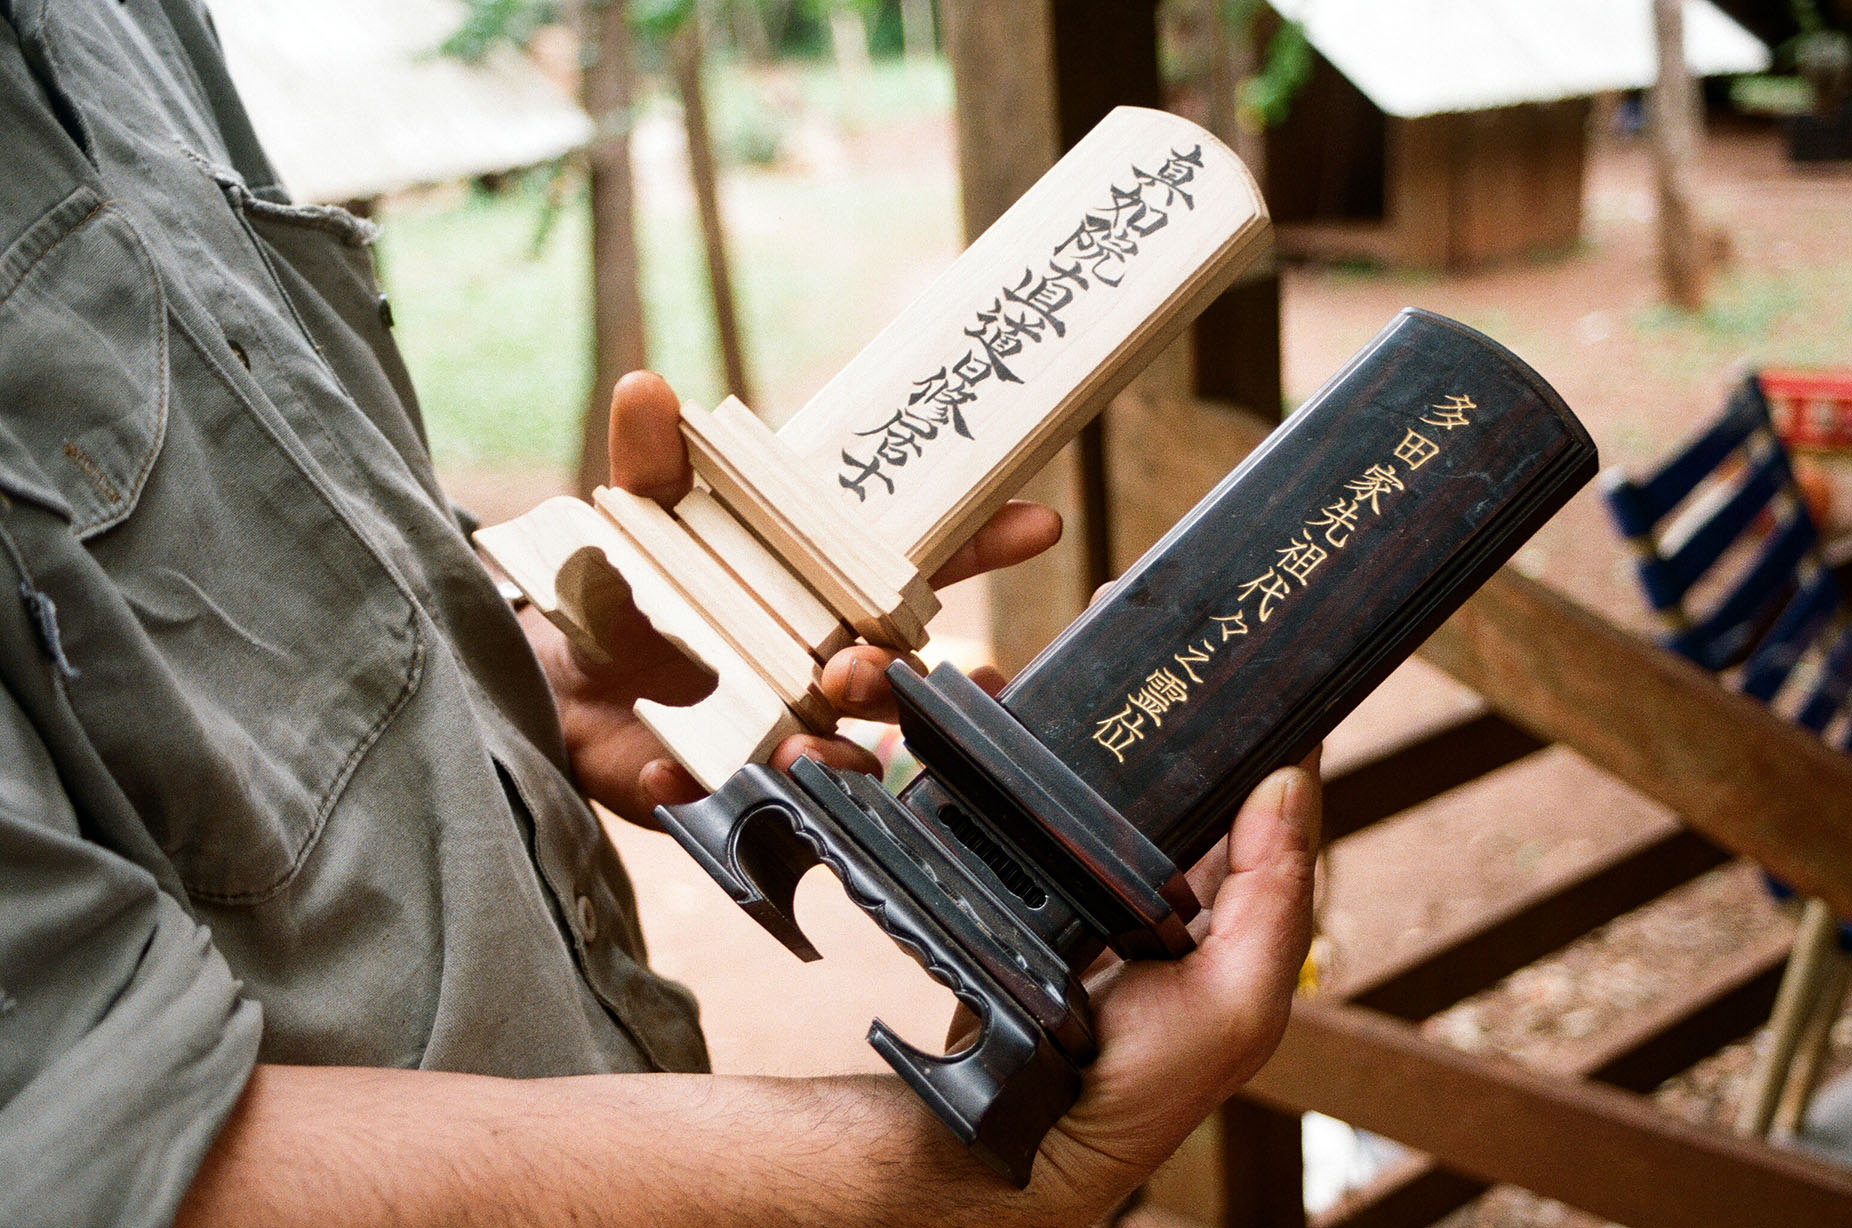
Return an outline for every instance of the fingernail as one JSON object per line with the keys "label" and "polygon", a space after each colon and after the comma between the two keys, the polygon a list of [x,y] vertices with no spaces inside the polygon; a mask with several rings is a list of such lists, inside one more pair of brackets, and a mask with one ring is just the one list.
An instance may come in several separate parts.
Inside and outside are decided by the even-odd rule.
{"label": "fingernail", "polygon": [[1285,813],[1293,813],[1303,804],[1305,791],[1308,787],[1308,774],[1302,769],[1293,769],[1286,775],[1280,797],[1280,808]]}
{"label": "fingernail", "polygon": [[1288,813],[1289,803],[1293,800],[1292,790],[1300,785],[1300,777],[1297,772],[1287,769],[1279,769],[1265,777],[1256,792],[1263,795],[1265,804],[1276,813]]}
{"label": "fingernail", "polygon": [[876,670],[868,663],[858,658],[852,663],[845,687],[846,698],[853,704],[865,704],[874,698],[878,679]]}

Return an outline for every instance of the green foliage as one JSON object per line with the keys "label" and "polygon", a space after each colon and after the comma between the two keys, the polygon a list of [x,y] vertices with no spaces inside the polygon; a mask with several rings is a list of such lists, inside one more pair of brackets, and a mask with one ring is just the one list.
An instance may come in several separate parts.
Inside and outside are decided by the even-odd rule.
{"label": "green foliage", "polygon": [[1293,101],[1312,75],[1313,53],[1303,29],[1298,23],[1284,22],[1269,40],[1260,70],[1240,83],[1239,102],[1243,112],[1258,126],[1269,127],[1282,123],[1288,116]]}
{"label": "green foliage", "polygon": [[507,43],[524,48],[537,29],[561,20],[560,7],[554,0],[466,0],[466,12],[463,24],[439,45],[439,53],[471,63],[481,62],[498,44]]}
{"label": "green foliage", "polygon": [[664,42],[671,38],[696,14],[695,0],[630,0],[627,16],[633,29],[646,38]]}
{"label": "green foliage", "polygon": [[[418,387],[434,454],[443,466],[570,465],[590,381],[587,204],[580,177],[548,168],[513,177],[504,191],[388,206],[379,254],[397,320],[396,335]],[[902,253],[912,253],[930,270],[958,247],[956,183],[951,174],[892,164],[819,179],[751,171],[736,171],[727,182],[729,235],[748,357],[762,409],[774,413],[795,410],[794,398],[845,362],[907,299]],[[638,238],[650,362],[688,398],[711,406],[722,393],[704,260],[691,202],[678,183],[639,183]],[[949,75],[941,61],[877,63],[868,96],[871,115],[902,118],[949,104]],[[745,107],[752,85],[743,69],[722,64],[713,76],[716,111]],[[819,66],[796,75],[804,107],[833,105],[833,75]]]}
{"label": "green foliage", "polygon": [[1804,114],[1814,108],[1814,92],[1812,86],[1802,78],[1795,76],[1755,74],[1736,77],[1730,81],[1730,97],[1732,106],[1745,113],[1782,116]]}
{"label": "green foliage", "polygon": [[1790,0],[1789,9],[1802,37],[1818,34],[1826,30],[1827,26],[1814,0]]}
{"label": "green foliage", "polygon": [[1668,379],[1689,379],[1692,372],[1721,370],[1737,363],[1789,366],[1843,366],[1846,336],[1852,335],[1852,258],[1812,262],[1776,273],[1725,273],[1712,284],[1705,307],[1692,314],[1662,303],[1641,310],[1631,319],[1633,330],[1652,341],[1642,349],[1655,374]]}
{"label": "green foliage", "polygon": [[710,75],[715,87],[709,93],[709,110],[717,156],[722,163],[766,168],[775,165],[783,154],[785,141],[799,119],[787,102],[782,102],[750,75],[723,67]]}

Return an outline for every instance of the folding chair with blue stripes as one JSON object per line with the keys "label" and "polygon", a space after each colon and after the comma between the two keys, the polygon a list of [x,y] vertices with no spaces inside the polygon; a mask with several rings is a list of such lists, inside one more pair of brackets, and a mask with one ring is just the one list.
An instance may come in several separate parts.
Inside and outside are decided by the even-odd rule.
{"label": "folding chair with blue stripes", "polygon": [[[1646,478],[1635,479],[1612,469],[1601,480],[1612,517],[1637,553],[1638,578],[1663,627],[1661,643],[1844,751],[1852,751],[1852,716],[1846,709],[1852,682],[1852,617],[1839,579],[1822,558],[1820,535],[1796,485],[1787,451],[1771,427],[1767,397],[1753,373],[1736,389],[1718,420]],[[1838,922],[1818,899],[1804,902],[1795,942],[1737,1127],[1745,1136],[1792,1135],[1799,1127],[1847,987],[1852,929]]]}

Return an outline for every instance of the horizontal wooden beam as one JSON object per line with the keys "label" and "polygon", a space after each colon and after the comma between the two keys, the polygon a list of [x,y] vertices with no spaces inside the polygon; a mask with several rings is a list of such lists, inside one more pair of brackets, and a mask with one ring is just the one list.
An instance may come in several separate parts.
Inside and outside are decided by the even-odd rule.
{"label": "horizontal wooden beam", "polygon": [[[1751,1033],[1768,1018],[1788,950],[1786,936],[1778,933],[1760,939],[1706,970],[1706,975],[1682,997],[1638,1014],[1622,1027],[1604,1034],[1598,1043],[1573,1055],[1558,1073],[1580,1075],[1630,1091],[1646,1092],[1722,1047]],[[1485,1193],[1490,1184],[1445,1169],[1429,1157],[1414,1155],[1318,1217],[1315,1228],[1423,1228]]]}
{"label": "horizontal wooden beam", "polygon": [[1791,946],[1784,933],[1758,939],[1708,970],[1684,1001],[1667,1010],[1640,1012],[1576,1065],[1579,1072],[1598,1082],[1637,1092],[1648,1092],[1731,1043],[1748,1036],[1768,1020]]}
{"label": "horizontal wooden beam", "polygon": [[1546,743],[1494,712],[1480,712],[1382,751],[1325,781],[1324,839],[1329,843],[1477,778],[1543,748]]}
{"label": "horizontal wooden beam", "polygon": [[1298,1005],[1280,1048],[1246,1093],[1277,1108],[1319,1111],[1422,1150],[1457,1172],[1485,1182],[1508,1182],[1635,1228],[1685,1228],[1699,1222],[1710,1228],[1826,1228],[1852,1223],[1852,1173],[1810,1157],[1676,1119],[1636,1094],[1457,1051],[1427,1040],[1411,1025],[1359,1007],[1311,1000]]}
{"label": "horizontal wooden beam", "polygon": [[1645,833],[1598,858],[1569,880],[1525,892],[1481,916],[1470,929],[1408,957],[1341,991],[1348,1001],[1406,1019],[1420,1019],[1444,1009],[1623,914],[1723,863],[1728,856],[1704,838],[1682,829]]}
{"label": "horizontal wooden beam", "polygon": [[1566,744],[1595,764],[1675,811],[1684,821],[1721,845],[1755,860],[1804,893],[1821,897],[1841,916],[1852,916],[1852,760],[1742,695],[1727,690],[1705,671],[1618,629],[1575,603],[1508,569],[1500,572],[1425,644],[1419,654],[1487,699],[1494,708],[1539,736]]}

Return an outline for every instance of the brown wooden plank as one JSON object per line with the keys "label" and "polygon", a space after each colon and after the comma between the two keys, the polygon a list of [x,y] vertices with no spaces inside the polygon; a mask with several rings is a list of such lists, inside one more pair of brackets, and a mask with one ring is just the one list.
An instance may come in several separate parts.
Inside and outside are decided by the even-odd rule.
{"label": "brown wooden plank", "polygon": [[1053,33],[1050,0],[945,0],[940,7],[947,53],[955,77],[954,114],[959,150],[959,171],[965,235],[971,239],[987,228],[1056,161],[1059,150],[1054,112]]}
{"label": "brown wooden plank", "polygon": [[1852,915],[1852,760],[1683,660],[1629,635],[1567,599],[1507,569],[1498,574],[1422,647],[1421,655],[1485,697],[1496,709],[1543,737],[1564,743],[1641,792],[1673,809],[1687,823],[1726,848],[1750,857],[1806,894],[1822,896],[1840,915]]}
{"label": "brown wooden plank", "polygon": [[1446,265],[1450,251],[1454,116],[1437,115],[1410,119],[1391,117],[1387,120],[1386,147],[1385,223],[1394,235],[1399,258],[1406,266],[1436,268]]}
{"label": "brown wooden plank", "polygon": [[1701,837],[1682,829],[1647,833],[1596,859],[1568,881],[1525,892],[1483,916],[1464,934],[1451,936],[1380,971],[1343,994],[1350,1001],[1406,1019],[1421,1019],[1488,987],[1513,972],[1726,860],[1726,855]]}
{"label": "brown wooden plank", "polygon": [[1170,388],[1184,356],[1170,351],[1159,362],[1170,370],[1150,371],[1115,401],[1107,420],[1110,488],[1115,510],[1112,546],[1116,570],[1125,571],[1175,524],[1185,509],[1192,506],[1240,463],[1270,428],[1256,417],[1223,404],[1201,400],[1178,401],[1162,392],[1148,396],[1147,388]]}
{"label": "brown wooden plank", "polygon": [[1423,733],[1380,751],[1375,756],[1325,780],[1324,839],[1329,843],[1466,783],[1541,749],[1546,743],[1494,712],[1479,712],[1434,731]]}
{"label": "brown wooden plank", "polygon": [[[973,236],[989,223],[1072,143],[1117,104],[1161,106],[1154,0],[947,0],[941,11],[956,85],[956,115],[966,233]],[[1098,497],[1119,484],[1101,460],[1084,467],[1078,449],[1069,447],[1018,492],[1020,497],[1051,503],[1068,523],[1064,541],[1045,555],[985,580],[991,592],[993,654],[1007,673],[1020,668],[1078,614],[1108,561],[1124,554],[1122,520],[1143,514],[1142,504]],[[1213,352],[1210,370],[1197,378],[1215,393],[1252,401],[1260,414],[1277,415],[1280,402],[1276,287],[1270,274],[1236,287],[1209,307],[1206,322],[1197,325],[1201,353]],[[1105,441],[1117,436],[1111,418],[1089,439],[1119,467],[1123,455]],[[1194,497],[1163,501],[1167,524],[1186,512]]]}
{"label": "brown wooden plank", "polygon": [[1759,1028],[1768,1018],[1790,947],[1784,934],[1759,941],[1706,973],[1702,982],[1678,1009],[1644,1013],[1576,1065],[1591,1079],[1631,1091],[1645,1092]]}
{"label": "brown wooden plank", "polygon": [[1194,325],[1194,391],[1198,396],[1227,402],[1276,423],[1284,413],[1279,273],[1270,261],[1255,276],[1245,276],[1207,307]]}
{"label": "brown wooden plank", "polygon": [[[1760,941],[1709,971],[1706,978],[1680,999],[1641,1014],[1630,1026],[1604,1035],[1597,1045],[1574,1056],[1568,1071],[1625,1089],[1643,1093],[1722,1047],[1752,1032],[1768,1016],[1787,951],[1786,938],[1776,935]],[[1316,1228],[1410,1228],[1431,1224],[1487,1191],[1489,1184],[1443,1168],[1427,1156],[1409,1158],[1316,1219]]]}
{"label": "brown wooden plank", "polygon": [[1425,1157],[1415,1156],[1393,1167],[1365,1188],[1353,1192],[1311,1220],[1314,1228],[1420,1228],[1438,1221],[1483,1194],[1489,1187],[1486,1183],[1443,1169]]}
{"label": "brown wooden plank", "polygon": [[1223,1168],[1223,1228],[1303,1228],[1306,1222],[1302,1191],[1301,1121],[1298,1112],[1283,1113],[1248,1100],[1232,1099],[1222,1109]]}
{"label": "brown wooden plank", "polygon": [[1852,1223],[1852,1173],[1817,1160],[1672,1118],[1638,1095],[1595,1084],[1548,1075],[1446,1048],[1424,1039],[1412,1025],[1357,1007],[1331,1002],[1300,1003],[1279,1050],[1249,1087],[1249,1095],[1278,1108],[1312,1108],[1425,1151],[1450,1167],[1485,1181],[1507,1181],[1636,1228],[1761,1228],[1775,1222],[1787,1228],[1827,1228]]}

